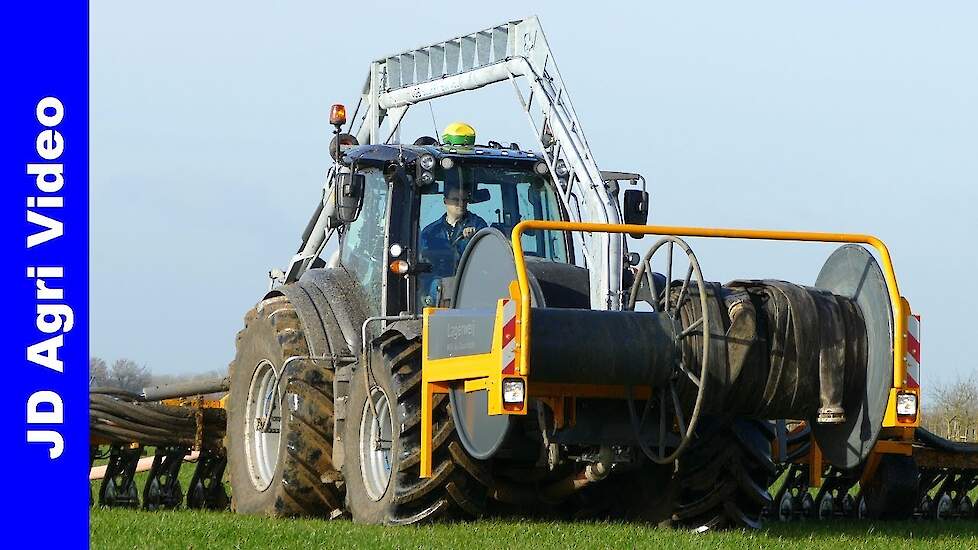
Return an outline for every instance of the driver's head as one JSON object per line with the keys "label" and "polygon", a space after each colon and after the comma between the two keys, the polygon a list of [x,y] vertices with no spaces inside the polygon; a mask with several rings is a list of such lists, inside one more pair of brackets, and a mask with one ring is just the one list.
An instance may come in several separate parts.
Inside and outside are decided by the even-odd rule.
{"label": "driver's head", "polygon": [[446,207],[446,211],[453,217],[460,217],[467,212],[467,197],[463,191],[457,187],[449,187],[444,193],[444,203]]}

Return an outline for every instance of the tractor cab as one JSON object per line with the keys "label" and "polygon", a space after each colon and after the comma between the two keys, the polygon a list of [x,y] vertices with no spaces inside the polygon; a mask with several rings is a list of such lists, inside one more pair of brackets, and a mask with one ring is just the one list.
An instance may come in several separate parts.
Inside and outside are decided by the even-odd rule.
{"label": "tractor cab", "polygon": [[[451,299],[452,278],[469,243],[479,232],[498,231],[508,239],[515,225],[526,220],[559,221],[568,220],[545,161],[537,154],[519,149],[518,145],[459,143],[422,138],[417,141],[426,145],[368,145],[347,147],[340,159],[344,180],[355,182],[351,189],[359,205],[353,215],[336,223],[340,234],[340,264],[363,286],[372,315],[388,315],[404,312],[419,313],[425,307],[442,305]],[[533,260],[569,264],[574,262],[573,241],[566,232],[537,230],[524,233],[520,239],[526,256]],[[336,196],[337,205],[344,201],[343,196]],[[337,192],[342,194],[344,185],[337,185]]]}
{"label": "tractor cab", "polygon": [[[439,305],[447,299],[449,286],[444,279],[453,276],[465,249],[478,231],[497,230],[508,238],[516,224],[525,220],[544,220],[555,221],[564,219],[556,190],[547,176],[546,164],[536,155],[516,149],[498,149],[478,146],[463,152],[451,146],[428,147],[428,154],[435,158],[430,184],[418,188],[417,244],[418,262],[428,267],[419,276],[417,304],[422,307]],[[527,255],[537,259],[566,263],[573,258],[572,247],[565,233],[556,231],[539,231],[523,236],[523,245]]]}

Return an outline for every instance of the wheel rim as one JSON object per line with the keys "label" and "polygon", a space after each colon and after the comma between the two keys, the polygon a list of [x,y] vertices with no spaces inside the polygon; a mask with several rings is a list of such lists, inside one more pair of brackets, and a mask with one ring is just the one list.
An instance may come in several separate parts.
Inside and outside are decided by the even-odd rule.
{"label": "wheel rim", "polygon": [[927,516],[931,513],[933,504],[931,499],[929,495],[925,495],[921,500],[920,505],[920,511],[923,516]]}
{"label": "wheel rim", "polygon": [[160,489],[158,481],[155,479],[152,480],[148,489],[144,495],[144,503],[149,507],[155,507],[159,505],[161,500],[160,493]]}
{"label": "wheel rim", "polygon": [[793,509],[792,496],[787,492],[780,498],[778,509],[778,517],[779,521],[784,522],[791,521],[793,514]]}
{"label": "wheel rim", "polygon": [[265,491],[271,484],[277,468],[281,440],[280,433],[282,424],[280,406],[280,401],[277,397],[277,375],[271,363],[263,360],[255,370],[249,390],[246,410],[245,445],[247,462],[251,480],[258,491]]}
{"label": "wheel rim", "polygon": [[973,513],[973,504],[970,497],[965,496],[959,504],[959,514],[963,517],[970,517]]}
{"label": "wheel rim", "polygon": [[846,494],[843,498],[841,504],[842,512],[845,517],[850,517],[853,515],[855,504],[853,496],[850,494]]}
{"label": "wheel rim", "polygon": [[832,517],[834,513],[834,500],[832,496],[826,493],[819,501],[818,514],[818,519],[828,519]]}
{"label": "wheel rim", "polygon": [[953,504],[951,497],[945,493],[939,499],[936,506],[936,519],[946,519],[950,514],[952,510]]}
{"label": "wheel rim", "polygon": [[800,505],[801,509],[801,515],[802,519],[808,519],[814,516],[813,512],[815,511],[815,504],[813,498],[810,494],[806,493],[805,495],[801,497]]}
{"label": "wheel rim", "polygon": [[374,386],[364,406],[360,429],[360,455],[361,473],[367,494],[373,501],[379,501],[387,491],[391,480],[392,466],[393,424],[389,400],[386,393],[379,386]]}
{"label": "wheel rim", "polygon": [[110,505],[114,503],[116,495],[116,490],[115,484],[113,479],[109,478],[105,480],[104,499],[105,503]]}

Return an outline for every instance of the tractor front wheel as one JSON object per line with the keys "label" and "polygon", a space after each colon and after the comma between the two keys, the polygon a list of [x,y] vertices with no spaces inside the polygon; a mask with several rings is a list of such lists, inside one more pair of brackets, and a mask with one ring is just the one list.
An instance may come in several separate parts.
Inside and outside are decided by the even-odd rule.
{"label": "tractor front wheel", "polygon": [[466,453],[459,442],[445,396],[438,396],[435,401],[433,424],[433,452],[432,477],[420,479],[421,345],[420,340],[410,340],[396,332],[388,332],[372,344],[370,366],[358,365],[352,374],[350,394],[343,431],[344,451],[343,475],[346,486],[346,504],[355,522],[377,524],[410,524],[440,519],[476,517],[483,514],[487,501],[487,486],[478,479],[486,480],[482,465]]}

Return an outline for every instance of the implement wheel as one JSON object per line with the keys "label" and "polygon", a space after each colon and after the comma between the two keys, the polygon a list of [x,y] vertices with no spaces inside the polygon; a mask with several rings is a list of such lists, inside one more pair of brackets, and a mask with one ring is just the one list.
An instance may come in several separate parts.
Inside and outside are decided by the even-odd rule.
{"label": "implement wheel", "polygon": [[340,479],[332,465],[333,420],[332,373],[301,360],[289,359],[309,355],[303,328],[293,305],[283,296],[276,296],[263,301],[245,317],[246,326],[238,335],[236,356],[230,368],[230,395],[227,430],[229,471],[232,490],[232,507],[237,513],[277,516],[334,516],[342,504],[342,497],[334,481]]}
{"label": "implement wheel", "polygon": [[371,351],[370,372],[361,364],[352,374],[350,395],[344,427],[344,454],[343,475],[346,485],[346,504],[355,522],[377,524],[410,524],[440,519],[475,517],[483,514],[487,501],[487,487],[482,483],[489,479],[481,464],[467,454],[458,440],[447,399],[437,395],[433,412],[433,452],[432,477],[420,479],[421,340],[409,340],[397,332],[389,332],[374,341]]}
{"label": "implement wheel", "polygon": [[865,504],[866,516],[871,519],[898,520],[904,520],[910,518],[913,514],[918,488],[919,472],[915,463],[911,457],[907,456],[887,454],[881,457],[875,473],[862,489],[861,494]]}

